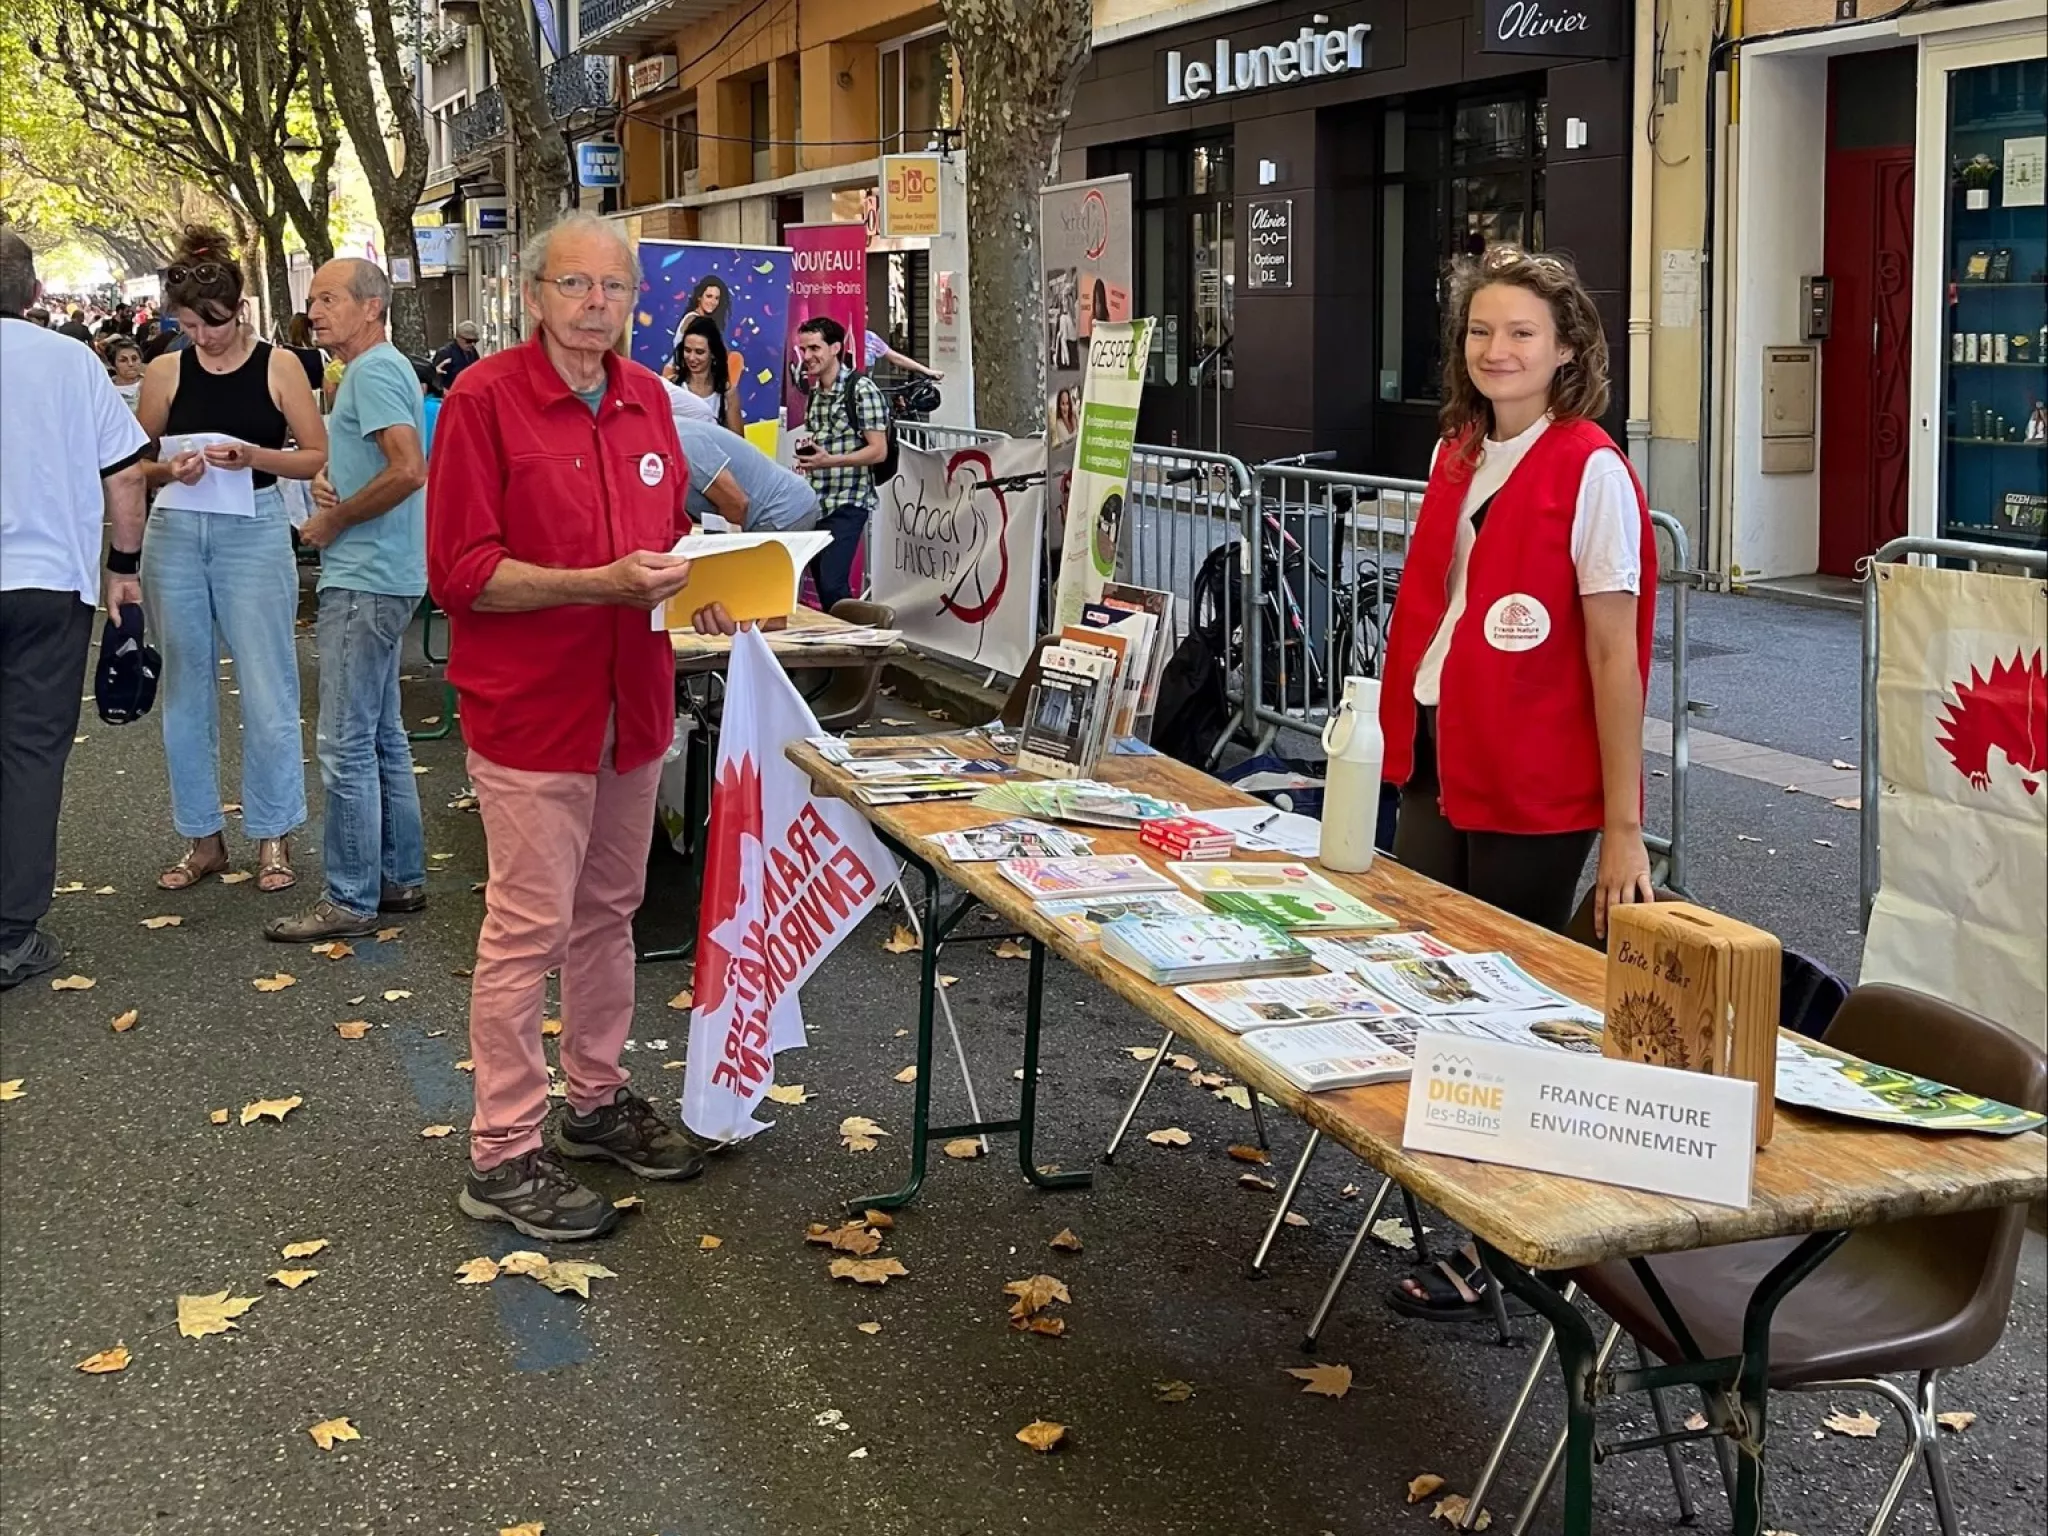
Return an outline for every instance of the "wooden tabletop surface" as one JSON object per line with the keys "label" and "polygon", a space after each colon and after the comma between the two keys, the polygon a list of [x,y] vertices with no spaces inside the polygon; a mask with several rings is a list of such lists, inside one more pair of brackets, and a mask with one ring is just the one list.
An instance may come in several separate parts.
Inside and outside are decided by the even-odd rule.
{"label": "wooden tabletop surface", "polygon": [[[786,629],[765,631],[770,647],[787,668],[829,668],[876,663],[887,657],[905,654],[906,649],[900,640],[885,646],[859,646],[793,642],[786,638],[792,629],[810,632],[851,630],[858,627],[814,609],[800,606],[789,615]],[[704,635],[686,629],[669,631],[678,667],[686,671],[720,670],[729,660],[733,636]]]}
{"label": "wooden tabletop surface", "polygon": [[[1757,1155],[1751,1205],[1736,1209],[1401,1148],[1409,1085],[1404,1081],[1306,1095],[1245,1049],[1237,1038],[1178,998],[1039,917],[1031,901],[989,862],[954,862],[920,839],[929,834],[1005,819],[961,801],[866,807],[846,793],[852,781],[799,741],[788,752],[824,792],[850,801],[865,817],[991,908],[1189,1043],[1190,1049],[1258,1090],[1521,1263],[1540,1270],[1561,1270],[1606,1260],[2017,1203],[2048,1194],[2048,1137],[1911,1132],[1779,1105],[1773,1144]],[[1604,955],[1417,875],[1381,855],[1364,876],[1323,873],[1411,929],[1424,929],[1461,951],[1507,951],[1536,978],[1598,1011],[1604,1005]],[[1261,803],[1170,758],[1114,755],[1102,759],[1096,777],[1203,810]],[[1090,827],[1097,853],[1135,853],[1162,867],[1166,859],[1129,832]],[[991,755],[981,738],[948,736],[928,740],[968,757]]]}

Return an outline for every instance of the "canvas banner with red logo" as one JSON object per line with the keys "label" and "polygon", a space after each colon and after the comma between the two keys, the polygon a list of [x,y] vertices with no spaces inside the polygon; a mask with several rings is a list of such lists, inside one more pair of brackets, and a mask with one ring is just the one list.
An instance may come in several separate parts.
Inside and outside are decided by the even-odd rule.
{"label": "canvas banner with red logo", "polygon": [[1041,543],[1042,482],[1018,489],[992,487],[989,483],[1044,471],[1044,440],[1000,438],[945,452],[900,448],[897,472],[880,490],[869,552],[873,600],[895,609],[897,626],[909,640],[975,665],[1017,676],[1027,664],[1035,639],[1035,604]]}
{"label": "canvas banner with red logo", "polygon": [[1883,792],[1878,810],[1882,882],[1870,918],[1860,980],[1909,986],[1995,1019],[2038,1045],[2048,1043],[2048,729],[2048,687],[2043,671],[2048,644],[2048,587],[2042,581],[1887,563],[1875,567],[1879,616],[1878,743]]}
{"label": "canvas banner with red logo", "polygon": [[691,1133],[714,1143],[744,1140],[769,1126],[753,1116],[773,1082],[775,1053],[806,1043],[798,996],[801,986],[898,877],[899,866],[861,817],[841,801],[812,797],[809,779],[784,756],[788,742],[819,732],[815,717],[759,633],[748,629],[734,639],[709,823],[682,1116]]}

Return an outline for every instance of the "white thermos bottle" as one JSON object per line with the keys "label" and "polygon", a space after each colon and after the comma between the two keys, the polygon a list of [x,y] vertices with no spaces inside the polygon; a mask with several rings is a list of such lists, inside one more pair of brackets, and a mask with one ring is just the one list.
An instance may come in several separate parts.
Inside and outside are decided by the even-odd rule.
{"label": "white thermos bottle", "polygon": [[1338,708],[1325,724],[1322,740],[1328,761],[1319,849],[1320,862],[1328,869],[1346,873],[1364,873],[1374,862],[1384,745],[1378,719],[1379,681],[1372,678],[1348,676]]}

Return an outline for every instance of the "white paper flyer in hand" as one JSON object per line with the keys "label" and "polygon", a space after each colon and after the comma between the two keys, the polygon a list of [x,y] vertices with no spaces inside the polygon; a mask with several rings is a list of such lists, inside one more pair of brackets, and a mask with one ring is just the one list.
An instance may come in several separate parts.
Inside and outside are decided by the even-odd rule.
{"label": "white paper flyer in hand", "polygon": [[1486,953],[1368,963],[1358,973],[1364,982],[1405,1012],[1434,1016],[1575,1005],[1569,999],[1533,979],[1506,953]]}
{"label": "white paper flyer in hand", "polygon": [[657,631],[690,629],[694,613],[705,607],[719,603],[736,623],[786,617],[796,609],[803,570],[832,542],[829,534],[820,532],[712,534],[699,532],[681,537],[668,553],[693,561],[686,586],[650,615],[651,628]]}
{"label": "white paper flyer in hand", "polygon": [[1304,934],[1303,939],[1317,963],[1327,970],[1359,973],[1367,964],[1400,960],[1445,958],[1461,952],[1422,931],[1396,933],[1330,936]]}
{"label": "white paper flyer in hand", "polygon": [[1199,983],[1177,987],[1178,995],[1224,1028],[1240,1034],[1251,1030],[1353,1019],[1379,1019],[1394,1016],[1398,1010],[1345,974],[1319,974],[1288,978],[1266,978]]}
{"label": "white paper flyer in hand", "polygon": [[1429,1028],[1434,1032],[1532,1047],[1564,1050],[1588,1056],[1602,1056],[1603,1015],[1595,1011],[1567,1002],[1558,1006],[1491,1013],[1441,1014],[1430,1018]]}
{"label": "white paper flyer in hand", "polygon": [[[173,480],[157,492],[155,507],[245,517],[255,517],[253,471],[249,469],[228,469],[208,463],[198,482],[189,485]],[[204,448],[241,442],[231,435],[218,433],[189,433],[160,438],[159,461],[166,463],[184,453],[203,453]]]}
{"label": "white paper flyer in hand", "polygon": [[1405,1020],[1373,1024],[1349,1021],[1255,1030],[1241,1036],[1245,1047],[1272,1065],[1295,1087],[1311,1092],[1406,1079],[1412,1073],[1412,1031],[1384,1031],[1383,1024],[1406,1024]]}

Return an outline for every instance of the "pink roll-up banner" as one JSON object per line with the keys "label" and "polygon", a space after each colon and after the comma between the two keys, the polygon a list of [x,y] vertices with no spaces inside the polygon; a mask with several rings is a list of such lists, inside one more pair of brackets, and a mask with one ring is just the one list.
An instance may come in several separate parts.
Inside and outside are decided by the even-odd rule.
{"label": "pink roll-up banner", "polygon": [[848,222],[788,226],[784,237],[792,253],[792,273],[785,347],[785,418],[791,427],[802,426],[807,400],[797,359],[797,330],[808,319],[825,315],[837,320],[846,331],[845,364],[856,369],[865,367],[867,229],[863,223]]}

